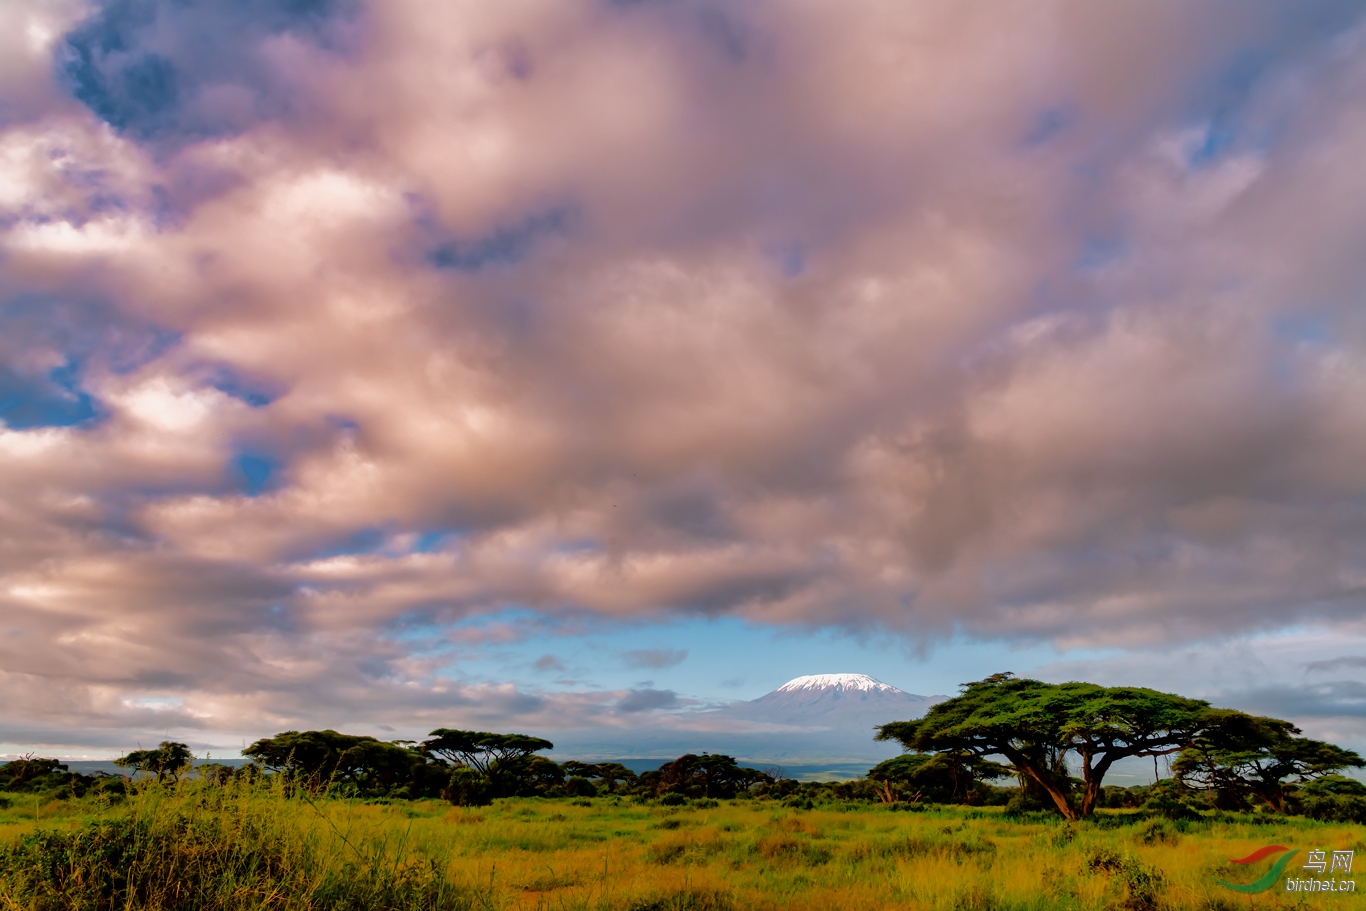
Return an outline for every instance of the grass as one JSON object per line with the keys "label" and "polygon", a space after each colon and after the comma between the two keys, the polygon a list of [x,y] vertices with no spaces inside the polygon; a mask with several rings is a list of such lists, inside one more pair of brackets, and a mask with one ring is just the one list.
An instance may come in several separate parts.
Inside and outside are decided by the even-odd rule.
{"label": "grass", "polygon": [[1366,852],[1359,828],[1292,818],[1233,816],[1176,822],[1115,813],[1075,825],[1043,816],[1011,819],[995,809],[944,808],[905,813],[868,805],[830,805],[802,811],[751,799],[706,806],[663,807],[613,798],[586,800],[507,800],[479,809],[454,808],[435,801],[383,802],[291,797],[269,786],[191,782],[172,788],[147,787],[111,806],[90,798],[0,809],[0,908],[4,911],[250,909],[556,909],[594,911],[678,911],[928,909],[979,911],[990,909],[1206,909],[1360,907],[1360,896],[1288,894],[1275,890],[1249,898],[1214,884],[1215,877],[1245,881],[1256,877],[1225,862],[1266,844]]}

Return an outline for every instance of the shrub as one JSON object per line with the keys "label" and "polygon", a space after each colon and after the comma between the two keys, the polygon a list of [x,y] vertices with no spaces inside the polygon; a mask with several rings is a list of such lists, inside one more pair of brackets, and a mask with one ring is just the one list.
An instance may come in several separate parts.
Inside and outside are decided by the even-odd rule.
{"label": "shrub", "polygon": [[451,804],[459,806],[485,806],[491,803],[491,789],[486,779],[476,771],[467,767],[458,767],[451,773],[446,791],[446,797]]}

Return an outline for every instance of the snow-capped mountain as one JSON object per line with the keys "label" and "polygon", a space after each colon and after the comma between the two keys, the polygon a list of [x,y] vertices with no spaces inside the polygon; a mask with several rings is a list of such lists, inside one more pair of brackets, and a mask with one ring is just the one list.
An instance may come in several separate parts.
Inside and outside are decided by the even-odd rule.
{"label": "snow-capped mountain", "polygon": [[865,693],[874,692],[900,693],[904,691],[864,674],[820,674],[797,677],[777,689],[774,693],[789,693],[818,691],[861,692]]}
{"label": "snow-capped mountain", "polygon": [[838,729],[869,736],[874,725],[921,716],[935,702],[943,698],[911,694],[864,674],[821,674],[798,677],[760,698],[731,706],[726,710],[728,714],[749,720],[817,729]]}
{"label": "snow-capped mountain", "polygon": [[899,744],[874,741],[876,725],[923,716],[928,707],[947,697],[913,695],[863,674],[823,674],[799,677],[756,699],[700,711],[671,713],[646,719],[629,729],[601,728],[588,737],[555,736],[556,743],[585,755],[672,758],[684,752],[723,752],[752,762],[803,763],[828,761],[866,767],[899,754]]}

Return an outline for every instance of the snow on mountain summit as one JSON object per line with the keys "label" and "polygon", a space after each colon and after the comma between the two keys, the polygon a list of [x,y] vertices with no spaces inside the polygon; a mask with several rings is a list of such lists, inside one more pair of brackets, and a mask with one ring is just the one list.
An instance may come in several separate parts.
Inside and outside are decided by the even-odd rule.
{"label": "snow on mountain summit", "polygon": [[[801,676],[756,699],[731,704],[712,713],[712,717],[739,726],[734,730],[743,730],[746,723],[756,724],[752,737],[768,737],[769,748],[747,747],[749,755],[757,755],[756,750],[766,749],[771,756],[793,755],[790,751],[807,751],[808,755],[841,756],[887,756],[873,739],[876,725],[922,717],[928,708],[945,697],[911,694],[864,674],[845,673]],[[779,732],[772,731],[775,725],[784,728]]]}
{"label": "snow on mountain summit", "polygon": [[775,693],[796,693],[810,691],[836,690],[847,692],[874,692],[894,694],[904,692],[864,674],[818,674],[797,677],[777,689]]}
{"label": "snow on mountain summit", "polygon": [[750,702],[733,706],[731,710],[752,718],[785,723],[851,726],[863,731],[871,724],[904,719],[921,714],[936,698],[911,694],[864,674],[819,674],[795,678],[772,692]]}

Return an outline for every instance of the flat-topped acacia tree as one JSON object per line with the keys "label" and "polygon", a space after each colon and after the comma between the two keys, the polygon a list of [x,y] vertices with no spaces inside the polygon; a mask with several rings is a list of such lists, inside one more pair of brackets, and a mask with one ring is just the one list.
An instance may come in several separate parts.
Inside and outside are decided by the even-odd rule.
{"label": "flat-topped acacia tree", "polygon": [[[1007,672],[964,685],[961,695],[932,706],[923,718],[880,725],[875,739],[898,742],[909,751],[1005,757],[1019,773],[1040,785],[1066,819],[1073,820],[1090,815],[1096,807],[1104,777],[1114,763],[1122,758],[1168,755],[1189,747],[1201,736],[1243,714],[1211,708],[1206,702],[1144,688],[1103,686],[1078,682],[1055,684],[1015,677]],[[1074,752],[1079,760],[1082,782],[1080,800],[1074,800],[1065,765],[1058,760]]]}
{"label": "flat-topped acacia tree", "polygon": [[529,735],[514,733],[508,734],[450,729],[438,729],[430,732],[430,738],[419,746],[426,753],[442,757],[456,764],[475,769],[492,787],[497,797],[512,791],[516,780],[527,768],[531,756],[538,751],[553,749],[553,742]]}
{"label": "flat-topped acacia tree", "polygon": [[162,741],[156,749],[140,750],[134,751],[113,761],[120,767],[133,769],[134,773],[142,772],[155,774],[158,782],[164,781],[167,777],[178,781],[181,772],[190,767],[193,760],[193,755],[186,744],[178,742]]}

